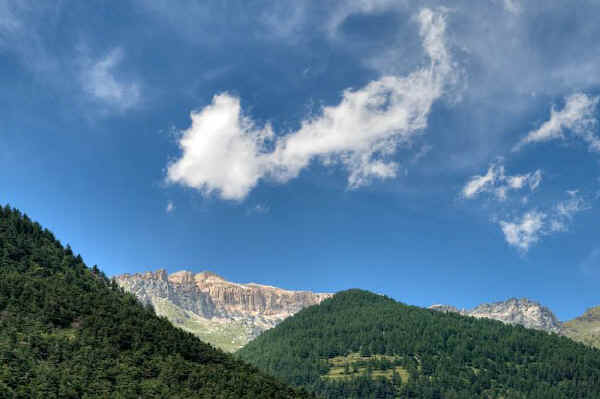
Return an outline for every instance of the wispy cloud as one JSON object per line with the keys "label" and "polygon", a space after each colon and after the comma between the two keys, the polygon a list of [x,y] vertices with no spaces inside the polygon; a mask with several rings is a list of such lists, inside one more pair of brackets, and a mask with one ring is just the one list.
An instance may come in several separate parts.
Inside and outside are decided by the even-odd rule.
{"label": "wispy cloud", "polygon": [[326,165],[341,164],[349,171],[348,188],[357,188],[376,178],[384,179],[396,176],[398,165],[391,159],[399,144],[408,143],[427,126],[427,119],[433,103],[442,96],[448,83],[454,79],[452,61],[446,45],[444,15],[424,8],[417,16],[424,48],[430,60],[429,65],[404,76],[384,76],[357,90],[346,89],[339,104],[322,108],[320,113],[302,121],[300,129],[276,138],[270,126],[259,127],[242,112],[239,98],[226,93],[214,96],[212,103],[200,111],[191,113],[192,125],[182,133],[179,143],[182,153],[181,157],[168,166],[167,180],[197,189],[206,194],[216,192],[224,199],[241,200],[253,189],[261,178],[268,177],[280,182],[286,182],[294,178],[315,159]]}
{"label": "wispy cloud", "polygon": [[8,33],[12,33],[22,28],[22,23],[16,14],[15,8],[19,7],[17,4],[7,1],[0,1],[0,43],[3,35],[4,36]]}
{"label": "wispy cloud", "polygon": [[600,248],[594,248],[579,265],[582,272],[587,275],[592,276],[600,276]]}
{"label": "wispy cloud", "polygon": [[169,200],[167,203],[165,210],[166,213],[170,213],[175,210],[175,206],[173,202]]}
{"label": "wispy cloud", "polygon": [[517,151],[527,144],[565,138],[565,131],[570,131],[576,136],[584,140],[589,145],[589,151],[600,152],[600,138],[594,134],[598,121],[594,114],[597,105],[599,101],[600,97],[591,97],[582,93],[577,93],[566,97],[564,106],[560,111],[552,107],[550,119],[542,124],[539,128],[528,133],[512,150]]}
{"label": "wispy cloud", "polygon": [[246,213],[247,215],[256,214],[265,214],[270,212],[270,208],[267,204],[259,203],[247,209]]}
{"label": "wispy cloud", "polygon": [[123,51],[119,48],[115,48],[109,52],[106,56],[98,60],[93,61],[87,58],[83,60],[83,67],[80,78],[83,88],[94,100],[98,101],[122,111],[129,109],[139,104],[141,98],[140,85],[136,82],[129,82],[117,77],[117,70],[124,57]]}
{"label": "wispy cloud", "polygon": [[462,196],[467,199],[471,199],[476,197],[482,193],[490,193],[499,200],[505,200],[510,190],[518,190],[527,187],[533,192],[540,184],[542,179],[542,173],[539,169],[534,172],[527,173],[522,175],[517,175],[511,176],[505,174],[505,166],[497,162],[491,165],[485,175],[476,175],[471,178],[462,190]]}
{"label": "wispy cloud", "polygon": [[522,252],[526,252],[543,237],[556,233],[568,231],[569,225],[572,221],[575,214],[576,214],[591,208],[584,199],[579,196],[577,191],[567,191],[568,199],[558,202],[550,209],[546,211],[532,210],[525,212],[522,216],[508,220],[499,220],[498,222],[508,244],[516,248]]}

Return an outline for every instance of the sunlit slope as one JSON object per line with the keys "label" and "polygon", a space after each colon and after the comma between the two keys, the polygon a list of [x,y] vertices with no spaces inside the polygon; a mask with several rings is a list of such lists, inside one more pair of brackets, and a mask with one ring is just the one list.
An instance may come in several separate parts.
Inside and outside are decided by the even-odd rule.
{"label": "sunlit slope", "polygon": [[600,348],[600,305],[589,309],[581,316],[570,321],[563,323],[564,333],[572,339],[586,343],[586,344]]}
{"label": "sunlit slope", "polygon": [[309,396],[297,392],[252,367],[202,342],[191,334],[174,327],[164,318],[157,317],[152,309],[143,307],[132,295],[126,294],[96,268],[88,269],[80,256],[75,256],[69,247],[64,248],[50,233],[16,210],[0,207],[0,398],[265,398],[300,398]]}
{"label": "sunlit slope", "polygon": [[600,351],[557,335],[504,324],[496,320],[480,319],[404,305],[386,297],[359,290],[350,290],[339,293],[318,305],[310,307],[287,319],[275,328],[264,333],[237,353],[240,357],[296,386],[303,386],[328,398],[386,398],[405,397],[430,398],[600,398]]}

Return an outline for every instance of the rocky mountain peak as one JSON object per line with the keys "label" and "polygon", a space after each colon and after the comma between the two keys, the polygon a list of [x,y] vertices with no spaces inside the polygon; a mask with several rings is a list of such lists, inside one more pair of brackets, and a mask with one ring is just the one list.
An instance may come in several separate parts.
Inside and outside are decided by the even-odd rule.
{"label": "rocky mountain peak", "polygon": [[191,271],[182,270],[177,272],[173,273],[168,276],[168,281],[171,283],[181,285],[194,285],[195,283],[194,275]]}
{"label": "rocky mountain peak", "polygon": [[[159,314],[167,317],[175,324],[196,333],[209,342],[230,350],[236,349],[265,330],[273,327],[281,321],[305,307],[319,303],[333,294],[293,291],[254,283],[242,284],[228,281],[213,272],[207,271],[196,273],[184,270],[167,275],[163,268],[154,272],[130,275],[126,274],[115,277],[115,281],[126,290],[133,293],[144,303],[151,303]],[[225,345],[216,337],[227,329],[239,331],[239,335]]]}
{"label": "rocky mountain peak", "polygon": [[448,305],[432,305],[430,309],[448,312],[454,312],[475,317],[483,317],[498,320],[506,323],[523,325],[524,327],[559,333],[562,331],[562,325],[551,310],[537,302],[526,298],[510,298],[506,300],[497,302],[481,304],[470,310],[458,310],[456,307]]}
{"label": "rocky mountain peak", "polygon": [[196,281],[215,282],[227,282],[224,278],[220,276],[215,273],[208,271],[205,271],[198,273],[194,276]]}

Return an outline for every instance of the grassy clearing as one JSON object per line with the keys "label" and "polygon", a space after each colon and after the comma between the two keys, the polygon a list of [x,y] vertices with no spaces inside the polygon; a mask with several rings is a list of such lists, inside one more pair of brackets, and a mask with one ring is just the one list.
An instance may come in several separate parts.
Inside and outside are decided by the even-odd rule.
{"label": "grassy clearing", "polygon": [[[367,357],[362,356],[358,353],[352,353],[346,356],[338,356],[327,360],[331,366],[329,372],[322,378],[333,379],[338,379],[351,378],[368,374],[368,367],[362,366],[358,363],[376,360],[388,360],[393,362],[399,358],[395,356],[375,355]],[[401,378],[403,383],[407,383],[409,376],[407,370],[400,366],[396,366],[385,370],[372,369],[370,375],[374,378],[382,377],[391,380],[393,376],[394,370]]]}

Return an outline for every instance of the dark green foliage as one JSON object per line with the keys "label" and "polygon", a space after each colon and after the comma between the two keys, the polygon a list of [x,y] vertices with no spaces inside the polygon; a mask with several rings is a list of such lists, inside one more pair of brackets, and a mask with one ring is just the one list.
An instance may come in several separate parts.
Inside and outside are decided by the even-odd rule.
{"label": "dark green foliage", "polygon": [[[340,293],[316,306],[305,309],[260,336],[238,352],[239,356],[265,371],[297,386],[302,386],[327,398],[541,398],[600,398],[600,351],[553,334],[507,325],[497,321],[443,313],[402,304],[386,297],[359,290],[348,290]],[[348,356],[351,352],[365,356],[380,354],[395,361],[371,361],[368,370],[386,369],[399,364],[410,376],[404,384],[396,374],[390,378],[370,378],[366,375],[332,379],[323,377],[329,371],[327,359],[336,356]]]}
{"label": "dark green foliage", "polygon": [[75,256],[69,245],[65,248],[47,231],[16,210],[0,206],[0,398],[298,398],[311,396],[293,390],[244,363],[202,342],[190,334],[175,328],[165,319],[156,316],[151,307],[144,307],[131,294],[126,294],[96,267],[88,269],[79,256]]}

